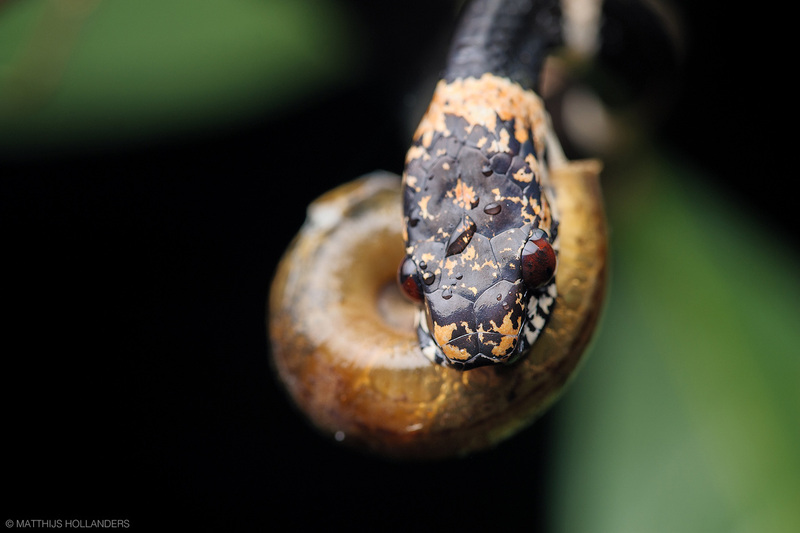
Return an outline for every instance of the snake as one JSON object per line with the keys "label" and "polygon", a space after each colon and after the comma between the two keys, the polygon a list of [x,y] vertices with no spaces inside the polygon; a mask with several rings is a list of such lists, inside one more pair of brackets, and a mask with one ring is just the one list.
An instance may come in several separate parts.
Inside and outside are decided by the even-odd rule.
{"label": "snake", "polygon": [[406,152],[402,176],[379,171],[337,187],[308,205],[307,219],[278,264],[270,289],[267,312],[271,362],[278,380],[292,402],[316,429],[339,442],[386,456],[406,458],[439,458],[466,454],[492,447],[530,424],[552,404],[575,374],[599,321],[605,290],[607,237],[597,161],[566,161],[540,95],[544,60],[561,42],[561,18],[558,0],[472,0],[461,11],[444,70]]}
{"label": "snake", "polygon": [[403,180],[404,236],[406,256],[399,270],[399,283],[409,298],[421,304],[417,330],[422,352],[433,362],[464,370],[497,363],[511,363],[534,343],[550,317],[557,294],[556,283],[558,225],[547,174],[547,117],[537,92],[543,61],[548,51],[560,42],[559,3],[551,0],[479,0],[468,5],[454,38],[444,74],[407,153]]}

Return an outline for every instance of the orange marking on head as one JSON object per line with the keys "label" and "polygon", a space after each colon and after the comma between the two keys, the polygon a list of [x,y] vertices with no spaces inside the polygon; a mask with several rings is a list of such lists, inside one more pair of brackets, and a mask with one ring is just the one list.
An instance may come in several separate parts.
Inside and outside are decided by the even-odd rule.
{"label": "orange marking on head", "polygon": [[476,194],[474,188],[467,185],[459,179],[456,185],[454,203],[460,207],[466,209],[470,209],[472,205],[476,200]]}
{"label": "orange marking on head", "polygon": [[468,360],[471,356],[466,349],[460,349],[454,346],[450,345],[446,345],[442,346],[443,353],[451,360],[464,361]]}
{"label": "orange marking on head", "polygon": [[453,333],[457,326],[455,323],[444,326],[440,326],[434,323],[434,337],[437,342],[440,346],[443,346],[451,340]]}
{"label": "orange marking on head", "polygon": [[508,131],[504,128],[504,129],[500,130],[499,134],[498,145],[498,151],[503,152],[507,152],[510,150],[509,145],[510,135]]}
{"label": "orange marking on head", "polygon": [[515,130],[514,134],[517,141],[521,144],[526,142],[529,138],[528,129],[520,124],[515,124]]}
{"label": "orange marking on head", "polygon": [[521,167],[515,174],[514,172],[513,178],[518,181],[525,183],[530,183],[533,179],[533,173],[525,167]]}
{"label": "orange marking on head", "polygon": [[498,326],[494,321],[490,321],[494,331],[501,334],[506,335],[517,335],[521,326],[522,317],[518,317],[516,327],[513,323],[511,319],[511,311],[503,317],[502,323]]}
{"label": "orange marking on head", "polygon": [[428,219],[432,219],[433,217],[428,211],[427,207],[429,200],[430,202],[431,196],[429,195],[421,198],[418,203],[420,210],[420,214],[422,218]]}
{"label": "orange marking on head", "polygon": [[539,160],[533,155],[535,154],[530,153],[525,157],[525,161],[530,167],[533,172],[537,175],[539,175],[540,169]]}
{"label": "orange marking on head", "polygon": [[424,160],[430,158],[425,147],[421,146],[417,146],[413,145],[408,151],[406,155],[406,164],[416,159],[421,158]]}
{"label": "orange marking on head", "polygon": [[[491,130],[496,128],[498,115],[503,122],[515,118],[514,136],[522,143],[529,139],[528,130],[533,131],[533,142],[538,151],[543,145],[546,134],[546,124],[544,107],[540,98],[531,92],[525,90],[519,85],[507,79],[490,74],[485,74],[480,78],[459,79],[449,83],[442,80],[438,83],[428,109],[413,138],[421,140],[424,146],[429,147],[435,132],[447,132],[445,118],[447,114],[463,117],[471,124],[479,124]],[[506,140],[500,144],[507,145],[509,132],[506,132]]]}
{"label": "orange marking on head", "polygon": [[513,349],[515,336],[506,335],[501,338],[500,343],[492,349],[492,354],[496,356],[502,356],[507,354]]}

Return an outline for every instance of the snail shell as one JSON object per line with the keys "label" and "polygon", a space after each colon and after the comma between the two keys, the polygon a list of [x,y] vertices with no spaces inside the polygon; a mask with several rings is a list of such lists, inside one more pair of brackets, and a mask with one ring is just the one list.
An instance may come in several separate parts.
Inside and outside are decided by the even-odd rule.
{"label": "snail shell", "polygon": [[415,307],[402,298],[396,286],[397,266],[402,258],[400,178],[389,173],[375,173],[344,185],[322,196],[310,205],[306,221],[279,264],[272,286],[268,306],[268,323],[274,368],[292,400],[317,428],[338,441],[387,456],[406,458],[438,458],[461,455],[493,446],[528,425],[554,401],[577,368],[599,318],[606,285],[607,234],[599,179],[600,164],[595,161],[566,163],[551,170],[551,181],[561,217],[559,267],[557,279],[558,296],[550,323],[532,349],[516,363],[461,371],[433,364],[420,352],[413,322]]}

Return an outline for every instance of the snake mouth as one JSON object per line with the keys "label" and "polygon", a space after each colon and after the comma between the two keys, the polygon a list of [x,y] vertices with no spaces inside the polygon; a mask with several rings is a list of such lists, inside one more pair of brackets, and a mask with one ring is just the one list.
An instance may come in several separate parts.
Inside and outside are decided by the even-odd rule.
{"label": "snake mouth", "polygon": [[466,334],[451,340],[441,347],[443,354],[451,365],[474,367],[506,362],[515,354],[518,343],[519,335],[510,335],[493,332],[476,332]]}
{"label": "snake mouth", "polygon": [[509,363],[516,359],[520,345],[520,334],[503,334],[495,332],[470,332],[451,339],[443,345],[439,345],[429,331],[429,326],[426,322],[426,313],[422,310],[418,316],[417,333],[423,353],[432,362],[464,370],[501,363]]}

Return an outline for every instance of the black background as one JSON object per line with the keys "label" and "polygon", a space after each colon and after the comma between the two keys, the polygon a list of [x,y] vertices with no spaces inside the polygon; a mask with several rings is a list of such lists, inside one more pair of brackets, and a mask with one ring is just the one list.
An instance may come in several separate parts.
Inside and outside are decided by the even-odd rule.
{"label": "black background", "polygon": [[[6,485],[10,518],[126,518],[134,529],[150,530],[155,524],[223,529],[348,525],[360,529],[467,529],[521,527],[533,531],[547,526],[548,432],[558,408],[516,438],[488,453],[434,464],[396,463],[339,448],[318,436],[290,406],[273,379],[268,363],[263,311],[269,282],[278,259],[303,219],[306,203],[332,186],[377,168],[400,171],[408,134],[406,99],[427,66],[440,57],[453,5],[413,0],[391,8],[376,1],[348,1],[374,46],[357,84],[309,106],[217,134],[69,154],[43,153],[0,161],[4,268],[5,394]],[[769,228],[791,235],[793,193],[781,192],[789,177],[781,168],[789,145],[779,127],[792,107],[780,61],[778,14],[731,9],[724,2],[678,2],[687,37],[685,54],[676,62],[658,32],[629,2],[616,1],[607,6],[606,44],[599,64],[630,89],[630,98],[650,99],[653,87],[668,87],[667,111],[652,122],[655,138],[667,151],[705,171],[734,201],[765,212]],[[300,171],[309,160],[328,169],[314,176]],[[308,138],[308,123],[315,123],[315,138]],[[367,125],[375,134],[357,138]]]}

